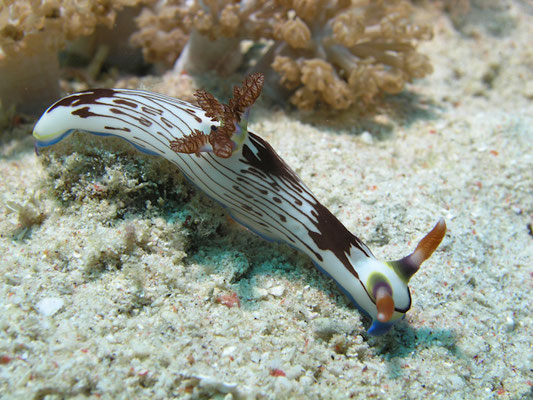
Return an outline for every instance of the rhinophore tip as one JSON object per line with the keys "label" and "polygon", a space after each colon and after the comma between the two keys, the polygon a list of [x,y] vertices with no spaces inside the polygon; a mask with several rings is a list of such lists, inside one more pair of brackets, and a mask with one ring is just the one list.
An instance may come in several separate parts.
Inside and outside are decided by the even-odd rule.
{"label": "rhinophore tip", "polygon": [[391,318],[394,312],[394,301],[392,297],[390,287],[382,285],[378,287],[375,294],[376,302],[376,307],[378,312],[377,317],[378,321],[383,322],[388,322]]}
{"label": "rhinophore tip", "polygon": [[420,241],[415,250],[409,257],[411,258],[411,262],[419,267],[423,262],[429,258],[439,245],[445,236],[446,228],[445,220],[441,218],[430,232]]}
{"label": "rhinophore tip", "polygon": [[446,230],[446,222],[441,218],[433,228],[418,244],[414,252],[408,256],[400,260],[392,262],[393,264],[401,274],[407,282],[418,270],[423,262],[429,258],[439,245],[445,236]]}

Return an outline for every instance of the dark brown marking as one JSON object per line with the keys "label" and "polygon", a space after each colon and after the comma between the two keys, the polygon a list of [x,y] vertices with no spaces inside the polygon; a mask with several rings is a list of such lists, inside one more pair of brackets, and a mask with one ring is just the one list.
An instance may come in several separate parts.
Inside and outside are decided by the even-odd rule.
{"label": "dark brown marking", "polygon": [[344,226],[328,209],[318,202],[312,205],[317,214],[317,222],[310,220],[317,227],[318,232],[308,230],[308,234],[319,248],[323,250],[330,250],[357,279],[358,275],[348,258],[350,247],[353,246],[361,251],[368,257],[370,257],[369,251],[363,243],[354,235],[347,230]]}
{"label": "dark brown marking", "polygon": [[134,102],[122,99],[115,99],[112,101],[116,104],[127,106],[133,108],[137,108],[138,106],[138,104]]}
{"label": "dark brown marking", "polygon": [[75,110],[70,113],[73,115],[75,115],[81,118],[86,118],[98,116],[100,115],[92,112],[91,112],[89,107],[83,107],[83,108]]}
{"label": "dark brown marking", "polygon": [[[217,157],[210,154],[202,154],[198,157],[182,156],[178,154],[182,159],[185,165],[189,167],[190,171],[190,175],[186,173],[192,181],[196,183],[197,179],[205,187],[210,187],[216,192],[213,185],[220,187],[223,192],[226,189],[216,181],[204,170],[204,166],[196,160],[199,159],[206,161],[212,168],[213,166],[212,162],[219,157]],[[230,194],[224,192],[224,201],[220,201],[233,210],[239,210],[242,199],[236,198]],[[203,180],[202,177],[203,175],[211,181],[210,183]],[[252,210],[251,212],[262,217],[262,214]],[[194,165],[194,169],[187,164],[190,162]],[[202,171],[200,176],[195,170]],[[180,169],[184,168],[180,165]]]}
{"label": "dark brown marking", "polygon": [[[368,257],[370,257],[368,248],[355,236],[348,231],[344,226],[330,211],[317,201],[309,203],[312,207],[311,214],[314,218],[309,218],[310,222],[317,228],[318,232],[313,231],[308,229],[308,235],[319,249],[332,251],[339,260],[357,279],[358,275],[348,257],[351,245],[355,247]],[[244,158],[240,160],[251,167],[248,171],[254,173],[253,169],[261,171],[261,173],[276,177],[285,182],[300,193],[306,191],[300,179],[280,157],[268,143],[253,133],[249,132],[249,136],[251,141],[257,150],[257,155],[246,145],[243,146],[242,154]],[[316,257],[321,259],[320,254],[315,253]]]}
{"label": "dark brown marking", "polygon": [[257,150],[257,155],[254,154],[250,148],[247,145],[243,145],[242,154],[244,158],[243,162],[253,168],[255,171],[259,171],[260,173],[278,177],[291,183],[297,186],[302,185],[299,179],[295,174],[268,143],[253,133],[249,132],[249,136]]}
{"label": "dark brown marking", "polygon": [[107,89],[93,89],[68,96],[60,100],[50,107],[47,113],[52,111],[58,107],[76,107],[82,105],[88,105],[101,104],[97,101],[102,98],[109,98],[113,97],[116,91],[112,89]]}
{"label": "dark brown marking", "polygon": [[157,115],[161,115],[163,114],[163,110],[154,108],[155,107],[143,106],[142,105],[141,109],[144,113],[155,116]]}
{"label": "dark brown marking", "polygon": [[278,203],[282,203],[282,200],[281,199],[277,197],[273,197],[273,200]]}
{"label": "dark brown marking", "polygon": [[[278,228],[273,225],[269,226],[280,233],[284,237],[286,241],[290,241],[293,245],[297,241],[311,252],[317,259],[321,259],[320,255],[304,240],[300,238],[296,240],[292,237],[290,237],[295,235],[285,226],[280,226]],[[270,183],[263,180],[255,180],[237,175],[234,179],[242,183],[244,187],[249,187],[258,191],[265,185]],[[302,218],[299,219],[290,215],[291,219],[300,224],[306,229],[306,225],[302,220],[305,218],[310,219],[299,207],[293,208],[301,214]],[[209,163],[214,168],[220,167],[220,168],[229,170],[229,168],[223,164],[220,163],[216,157],[211,157],[207,160],[212,160],[216,165]],[[268,208],[268,214],[276,212],[267,205],[269,204],[274,205],[273,203],[267,200],[267,204],[261,204],[261,206]],[[233,185],[235,191],[243,193],[239,186]],[[223,174],[229,180],[234,180],[230,176]],[[286,191],[287,195],[294,196],[293,193]],[[289,200],[284,198],[283,200],[279,199],[282,203],[284,201],[289,202]],[[254,199],[257,203],[255,204],[260,204],[260,200]],[[262,225],[258,221],[253,221],[257,224]]]}
{"label": "dark brown marking", "polygon": [[127,127],[118,127],[104,126],[104,129],[111,130],[115,130],[127,132],[131,132],[131,129]]}
{"label": "dark brown marking", "polygon": [[109,111],[115,114],[126,115],[128,115],[125,112],[119,109],[115,108],[111,107],[113,108],[109,108]]}

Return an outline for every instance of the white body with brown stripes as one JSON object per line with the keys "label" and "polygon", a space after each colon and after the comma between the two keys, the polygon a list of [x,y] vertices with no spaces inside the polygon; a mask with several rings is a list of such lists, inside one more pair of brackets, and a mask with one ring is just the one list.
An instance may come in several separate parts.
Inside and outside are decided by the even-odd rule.
{"label": "white body with brown stripes", "polygon": [[[197,131],[208,132],[217,128],[219,124],[206,116],[204,110],[181,100],[150,92],[121,89],[96,89],[71,95],[50,106],[33,129],[38,147],[48,146],[57,142],[74,130],[121,137],[145,153],[162,156],[176,165],[189,180],[228,210],[233,218],[267,240],[283,242],[307,254],[319,268],[331,276],[356,305],[374,320],[369,332],[375,334],[385,333],[394,322],[402,318],[412,303],[407,284],[409,278],[436,247],[444,234],[445,227],[442,219],[420,244],[413,254],[399,261],[387,263],[376,260],[365,244],[349,232],[326,208],[322,206],[307,187],[266,142],[258,136],[247,132],[229,158],[222,158],[209,151],[192,154],[177,153],[169,147],[171,142]],[[412,260],[418,254],[417,265]]]}

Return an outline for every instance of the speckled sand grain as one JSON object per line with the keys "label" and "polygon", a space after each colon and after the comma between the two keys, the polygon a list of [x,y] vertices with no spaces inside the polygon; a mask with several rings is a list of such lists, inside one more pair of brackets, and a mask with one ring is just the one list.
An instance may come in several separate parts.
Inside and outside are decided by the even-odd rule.
{"label": "speckled sand grain", "polygon": [[345,116],[337,122],[257,108],[251,130],[265,137],[335,215],[381,258],[396,259],[406,255],[441,215],[450,227],[442,246],[412,279],[413,306],[406,321],[382,338],[367,337],[367,324],[328,279],[316,272],[308,259],[283,246],[268,244],[228,220],[220,208],[190,187],[165,161],[140,156],[118,141],[78,135],[36,158],[28,125],[3,138],[1,150],[0,229],[0,399],[115,398],[237,398],[532,399],[533,333],[532,327],[533,281],[533,106],[533,16],[526,2],[516,1],[506,13],[515,26],[497,36],[478,26],[470,36],[456,32],[445,15],[433,15],[436,38],[421,49],[432,58],[436,72],[389,102],[372,123]]}

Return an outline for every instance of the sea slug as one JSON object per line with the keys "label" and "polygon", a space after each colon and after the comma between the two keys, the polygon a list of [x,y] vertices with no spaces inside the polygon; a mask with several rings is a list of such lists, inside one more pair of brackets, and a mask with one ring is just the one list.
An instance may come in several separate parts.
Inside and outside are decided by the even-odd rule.
{"label": "sea slug", "polygon": [[387,332],[395,322],[402,319],[411,306],[411,297],[407,282],[438,246],[445,235],[446,227],[444,220],[440,219],[435,226],[420,242],[413,253],[397,261],[385,262],[377,260],[365,244],[346,229],[338,219],[320,203],[309,189],[264,139],[246,130],[250,108],[260,94],[264,81],[263,75],[258,73],[246,77],[242,87],[234,87],[233,97],[228,104],[221,104],[209,93],[203,90],[196,91],[199,107],[180,100],[148,91],[120,89],[94,89],[68,96],[60,100],[47,109],[33,129],[37,148],[53,145],[75,130],[101,135],[121,137],[146,154],[162,156],[176,165],[189,180],[224,207],[235,220],[267,240],[285,243],[307,254],[318,268],[332,278],[357,307],[373,319],[369,334],[381,334]]}

